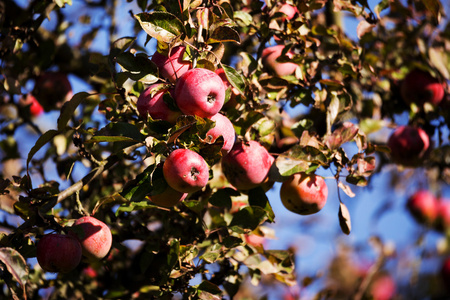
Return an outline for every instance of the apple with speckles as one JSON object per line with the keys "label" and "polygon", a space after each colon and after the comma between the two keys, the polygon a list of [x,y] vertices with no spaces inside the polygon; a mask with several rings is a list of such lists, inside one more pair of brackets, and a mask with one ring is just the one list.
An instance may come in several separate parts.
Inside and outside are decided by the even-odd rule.
{"label": "apple with speckles", "polygon": [[78,240],[74,236],[55,233],[44,235],[37,243],[36,249],[37,253],[36,253],[38,262],[44,271],[51,272],[57,272],[66,273],[71,271],[79,265],[82,257],[82,248]]}
{"label": "apple with speckles", "polygon": [[177,46],[172,48],[167,55],[157,52],[154,53],[151,59],[157,66],[159,70],[160,76],[169,80],[170,82],[175,83],[177,80],[179,78],[191,68],[191,62],[183,59],[183,57],[186,51],[186,47],[182,46]]}
{"label": "apple with speckles", "polygon": [[169,105],[164,101],[164,97],[165,93],[169,93],[167,85],[163,84],[153,84],[144,90],[140,95],[138,99],[136,104],[139,114],[142,118],[146,119],[148,115],[155,120],[161,120],[166,121],[172,124],[176,123],[177,119],[181,114],[181,112],[170,109]]}
{"label": "apple with speckles", "polygon": [[103,222],[91,216],[86,216],[76,220],[73,225],[74,229],[72,232],[73,235],[77,237],[81,245],[82,249],[83,255],[91,259],[95,259],[99,260],[105,257],[109,252],[111,248],[112,244],[112,235],[110,230],[108,226]]}

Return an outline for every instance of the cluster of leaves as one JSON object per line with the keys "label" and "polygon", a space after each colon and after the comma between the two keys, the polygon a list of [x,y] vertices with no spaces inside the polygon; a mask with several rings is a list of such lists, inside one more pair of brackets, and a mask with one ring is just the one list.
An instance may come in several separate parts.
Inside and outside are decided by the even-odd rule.
{"label": "cluster of leaves", "polygon": [[[269,281],[292,286],[299,284],[294,266],[294,253],[290,250],[266,250],[263,244],[252,244],[246,239],[249,235],[268,236],[266,225],[276,219],[263,186],[243,193],[229,188],[219,168],[221,139],[211,143],[205,139],[206,132],[215,125],[210,120],[192,116],[181,116],[173,127],[164,121],[138,118],[136,99],[147,85],[157,82],[171,84],[162,79],[145,46],[156,39],[157,51],[164,53],[179,44],[187,47],[187,58],[194,66],[213,70],[222,67],[230,83],[239,93],[234,105],[225,106],[222,112],[231,120],[240,139],[261,141],[277,158],[269,177],[271,182],[282,181],[293,173],[326,170],[335,178],[337,187],[347,195],[353,197],[351,185],[366,186],[375,171],[387,163],[386,147],[369,139],[368,134],[395,123],[395,116],[405,112],[409,113],[408,122],[426,125],[429,133],[437,132],[440,137],[450,123],[450,113],[443,107],[431,107],[425,110],[405,106],[399,96],[398,83],[416,64],[426,68],[443,81],[449,79],[446,49],[449,38],[442,30],[430,38],[428,33],[438,29],[442,7],[438,0],[415,1],[413,6],[381,1],[373,13],[364,1],[287,1],[299,9],[293,20],[283,18],[276,1],[151,1],[140,1],[135,4],[142,11],[132,15],[137,36],[142,31],[147,34],[144,46],[140,46],[136,37],[123,37],[112,41],[108,56],[88,50],[99,28],[85,35],[78,47],[71,47],[67,41],[68,29],[63,12],[70,1],[33,1],[26,11],[12,1],[0,2],[2,9],[13,12],[4,18],[1,39],[1,102],[17,110],[18,118],[2,118],[1,133],[8,137],[0,142],[5,161],[19,158],[14,131],[28,123],[39,133],[39,138],[26,157],[26,163],[22,171],[0,181],[0,200],[11,201],[1,205],[1,209],[22,219],[20,227],[3,224],[11,231],[0,236],[1,278],[9,288],[9,296],[35,299],[43,289],[53,289],[54,298],[82,297],[171,299],[175,294],[187,299],[217,299],[238,295],[245,279],[256,285]],[[113,248],[108,259],[95,263],[83,262],[75,271],[49,279],[38,266],[28,266],[26,262],[35,256],[35,243],[45,231],[62,231],[69,221],[87,213],[93,214],[110,226],[114,237]],[[37,74],[53,67],[78,76],[90,83],[95,92],[79,92],[61,108],[56,128],[42,133],[16,99],[27,92],[25,88]],[[181,204],[169,209],[153,205],[146,196],[159,193],[166,187],[160,166],[171,150],[179,147],[189,148],[201,154],[211,168],[211,180],[206,188],[191,195]],[[294,74],[281,77],[275,75],[261,63],[262,50],[275,42],[285,45],[284,53],[290,50],[295,54],[291,60],[299,66]],[[426,168],[437,168],[440,180],[448,181],[448,146],[440,138]],[[340,21],[344,12],[363,19],[357,29],[359,40],[355,41],[344,32]],[[349,211],[340,198],[339,223],[343,232],[349,235],[351,227]],[[55,163],[59,178],[70,184],[63,189],[59,181],[48,180],[46,165],[49,160]],[[40,26],[52,12],[56,13],[57,27],[51,34]],[[110,1],[86,2],[87,7],[105,9]],[[288,106],[306,112],[292,118],[286,113]],[[83,165],[88,171],[77,181],[73,171]],[[232,207],[240,201],[246,204],[236,212]],[[165,100],[176,109],[174,101],[168,94]],[[231,87],[226,98],[231,102]],[[108,32],[114,32],[115,21]],[[137,246],[126,246],[134,240]],[[278,61],[286,61],[284,54]]]}

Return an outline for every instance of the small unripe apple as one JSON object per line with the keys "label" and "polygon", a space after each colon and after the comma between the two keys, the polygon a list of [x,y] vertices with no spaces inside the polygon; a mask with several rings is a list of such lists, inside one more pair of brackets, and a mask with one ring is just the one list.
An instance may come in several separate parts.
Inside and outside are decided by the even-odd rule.
{"label": "small unripe apple", "polygon": [[61,108],[63,103],[69,100],[73,95],[72,88],[69,80],[68,79],[67,75],[61,72],[45,72],[36,79],[35,85],[32,94],[38,101],[42,105],[43,109],[47,112],[52,110]]}
{"label": "small unripe apple", "polygon": [[328,194],[328,189],[326,183],[322,177],[314,174],[307,174],[302,172],[291,175],[287,180],[282,183],[280,191],[280,196],[282,203],[288,210],[301,215],[310,215],[318,212],[326,205]]}
{"label": "small unripe apple", "polygon": [[391,157],[394,162],[406,166],[415,166],[422,162],[427,151],[430,145],[429,137],[423,129],[410,126],[399,126],[392,134],[389,138],[388,145],[391,151]]}
{"label": "small unripe apple", "polygon": [[165,84],[153,84],[144,90],[140,95],[137,101],[136,105],[140,116],[146,118],[149,114],[153,120],[163,120],[169,122],[173,124],[176,123],[177,118],[181,115],[180,111],[171,110],[167,104],[164,100],[164,94],[169,91],[164,88]]}
{"label": "small unripe apple", "polygon": [[112,235],[110,230],[108,226],[103,222],[93,217],[89,216],[85,216],[76,220],[74,224],[75,229],[74,232],[80,243],[82,248],[83,255],[91,259],[101,259],[105,257],[111,249],[112,243]]}
{"label": "small unripe apple", "polygon": [[[290,75],[294,73],[298,66],[297,64],[290,62],[280,62],[276,60],[279,58],[284,48],[284,45],[277,45],[271,47],[265,48],[262,53],[262,61],[264,66],[273,71],[274,71],[277,76],[283,76]],[[287,57],[292,58],[294,54],[290,50],[286,54]]]}
{"label": "small unripe apple", "polygon": [[264,183],[268,175],[270,169],[275,159],[259,142],[251,140],[247,143],[240,141],[236,142],[228,154],[222,158],[222,170],[228,181],[238,190],[248,190],[256,187]]}
{"label": "small unripe apple", "polygon": [[219,136],[223,136],[224,142],[222,149],[221,148],[222,155],[226,155],[230,151],[234,144],[236,137],[236,135],[234,127],[230,120],[225,116],[219,113],[218,113],[210,118],[210,119],[215,122],[215,127],[209,130],[206,134],[212,144]]}
{"label": "small unripe apple", "polygon": [[78,240],[73,236],[54,233],[45,235],[37,242],[36,250],[37,252],[37,261],[44,271],[51,272],[59,272],[66,273],[76,268],[80,263],[82,255],[82,249]]}
{"label": "small unripe apple", "polygon": [[151,59],[157,66],[159,70],[160,75],[165,78],[174,83],[179,78],[191,68],[191,62],[189,61],[183,60],[183,56],[186,50],[185,46],[178,46],[171,49],[169,56],[167,56],[158,52],[155,52]]}
{"label": "small unripe apple", "polygon": [[414,69],[404,78],[401,84],[401,94],[404,101],[409,105],[413,103],[421,107],[427,102],[432,104],[436,106],[441,102],[444,96],[444,90],[443,86],[438,79],[432,77],[430,73],[418,69]]}
{"label": "small unripe apple", "polygon": [[200,154],[188,149],[177,149],[170,153],[163,165],[163,175],[168,185],[174,189],[182,193],[191,193],[199,190],[206,186],[209,179],[209,169],[207,163]]}
{"label": "small unripe apple", "polygon": [[177,81],[174,94],[176,103],[180,110],[187,115],[194,115],[206,118],[211,117],[218,113],[224,104],[225,96],[225,87],[221,78],[214,72],[207,69],[200,68],[196,68],[188,71]]}
{"label": "small unripe apple", "polygon": [[412,196],[408,198],[407,203],[407,207],[412,215],[418,222],[428,224],[433,224],[436,220],[438,214],[439,206],[438,202],[434,195],[430,191],[426,190],[420,190],[415,192]]}
{"label": "small unripe apple", "polygon": [[186,198],[188,194],[186,193],[180,192],[176,190],[169,186],[167,186],[165,190],[162,193],[148,196],[151,202],[155,203],[157,205],[168,208],[173,207],[177,204],[184,200]]}

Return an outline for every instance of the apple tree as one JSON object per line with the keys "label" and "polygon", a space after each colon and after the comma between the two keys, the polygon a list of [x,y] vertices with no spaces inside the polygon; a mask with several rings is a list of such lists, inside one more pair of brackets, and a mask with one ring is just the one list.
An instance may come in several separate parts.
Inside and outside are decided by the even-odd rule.
{"label": "apple tree", "polygon": [[[434,299],[449,297],[450,257],[450,157],[449,133],[450,115],[450,40],[447,4],[437,0],[378,1],[318,0],[302,1],[212,0],[99,1],[45,0],[16,1],[0,0],[0,229],[0,298],[23,299],[277,299]],[[403,257],[377,235],[371,236],[369,250],[376,253],[374,261],[362,263],[360,250],[347,239],[322,273],[300,274],[297,267],[297,248],[268,246],[267,240],[278,238],[272,227],[281,217],[272,209],[277,202],[302,221],[319,214],[328,203],[337,203],[331,222],[339,229],[339,237],[352,236],[352,216],[349,203],[357,202],[360,191],[370,189],[375,178],[388,177],[387,193],[403,190],[404,205],[421,234],[411,237],[411,245],[423,250],[410,260],[439,263],[434,272],[417,271],[402,281],[389,272],[389,264],[401,265]],[[439,240],[435,248],[424,242],[429,237]],[[413,291],[407,287],[420,281],[423,289]],[[386,205],[379,212],[379,217],[393,207]],[[314,221],[304,227],[320,226]]]}

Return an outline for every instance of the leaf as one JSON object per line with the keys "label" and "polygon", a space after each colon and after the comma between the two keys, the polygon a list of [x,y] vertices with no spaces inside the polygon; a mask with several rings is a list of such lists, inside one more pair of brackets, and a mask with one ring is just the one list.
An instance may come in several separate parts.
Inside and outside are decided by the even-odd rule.
{"label": "leaf", "polygon": [[218,300],[222,299],[221,294],[222,296],[222,290],[216,285],[210,282],[211,281],[204,280],[199,286],[198,284],[197,290],[199,297],[199,299],[206,300]]}
{"label": "leaf", "polygon": [[270,204],[269,200],[262,187],[259,187],[252,189],[249,192],[248,197],[249,204],[252,206],[257,206],[263,208],[266,213],[267,213],[267,217],[270,222],[273,222],[275,218],[275,215]]}
{"label": "leaf", "polygon": [[65,102],[61,109],[61,112],[57,122],[58,126],[57,127],[59,131],[63,131],[72,117],[74,116],[75,111],[80,104],[88,97],[90,96],[90,94],[85,92],[81,92],[76,94],[75,94],[70,101]]}
{"label": "leaf", "polygon": [[365,20],[361,20],[357,27],[357,37],[360,39],[367,33],[371,32],[375,25],[368,22],[364,19]]}
{"label": "leaf", "polygon": [[0,249],[0,260],[6,267],[8,271],[12,276],[19,284],[23,291],[23,298],[26,299],[26,292],[25,285],[27,281],[28,277],[28,268],[27,264],[25,260],[19,252],[14,249],[5,247]]}
{"label": "leaf", "polygon": [[149,13],[142,13],[135,15],[141,26],[146,33],[150,36],[156,39],[160,42],[170,44],[178,37],[180,37],[184,34],[186,34],[186,30],[181,20],[174,15],[170,13],[161,11],[156,11]]}
{"label": "leaf", "polygon": [[260,207],[256,206],[248,206],[243,208],[234,214],[231,222],[229,226],[233,231],[240,233],[244,233],[246,229],[254,230],[262,223],[267,219],[267,215],[264,209]]}
{"label": "leaf", "polygon": [[28,154],[27,161],[27,171],[29,163],[35,154],[46,144],[50,141],[57,135],[59,134],[59,131],[55,130],[49,130],[39,137],[39,139],[37,140],[35,145],[33,146]]}
{"label": "leaf", "polygon": [[442,8],[442,5],[440,1],[438,0],[421,0],[421,1],[427,9],[429,11],[430,11],[437,20],[439,22],[440,20]]}
{"label": "leaf", "polygon": [[239,34],[237,31],[227,26],[223,26],[215,28],[207,42],[209,44],[213,43],[226,42],[234,42],[238,44],[242,43],[241,42]]}
{"label": "leaf", "polygon": [[344,183],[341,182],[343,181],[339,181],[338,186],[340,188],[344,191],[344,193],[348,195],[350,197],[355,197],[355,195],[349,186],[344,184]]}
{"label": "leaf", "polygon": [[359,130],[359,128],[355,125],[350,122],[344,122],[340,127],[333,131],[333,133],[325,138],[325,143],[330,150],[334,150],[338,148],[345,143],[349,142],[354,139],[354,138],[357,134]]}
{"label": "leaf", "polygon": [[239,93],[243,95],[244,94],[245,86],[246,86],[245,82],[242,77],[234,68],[224,64],[222,64],[222,67],[228,80],[232,86],[236,88],[239,92]]}
{"label": "leaf", "polygon": [[214,194],[213,193],[209,199],[209,203],[215,206],[222,207],[224,207],[228,209],[231,209],[232,205],[232,201],[231,196],[239,196],[240,194],[241,193],[231,188],[224,188],[217,190]]}
{"label": "leaf", "polygon": [[340,102],[338,96],[333,93],[332,94],[332,98],[327,110],[327,115],[326,113],[327,119],[327,132],[329,133],[331,132],[331,128],[336,119],[337,116],[339,112],[339,107]]}
{"label": "leaf", "polygon": [[107,125],[98,131],[95,136],[94,136],[85,143],[103,142],[107,142],[128,141],[143,142],[145,139],[145,135],[141,134],[139,128],[132,124],[127,123],[123,122],[112,122]]}
{"label": "leaf", "polygon": [[[301,172],[305,172],[310,167],[311,163],[307,161],[299,159],[294,159],[288,156],[284,155],[279,155],[276,160],[275,162],[278,172],[280,176],[285,177],[289,176],[293,174]],[[276,181],[282,181],[282,179],[280,179]],[[277,180],[279,176],[278,177],[275,173]]]}
{"label": "leaf", "polygon": [[350,214],[348,209],[341,201],[338,215],[341,229],[344,234],[349,235],[351,231],[351,225]]}
{"label": "leaf", "polygon": [[120,193],[120,195],[129,201],[135,202],[139,202],[144,200],[146,196],[152,192],[153,188],[151,178],[154,167],[154,165],[150,165],[140,174],[134,179],[127,183],[123,189]]}

